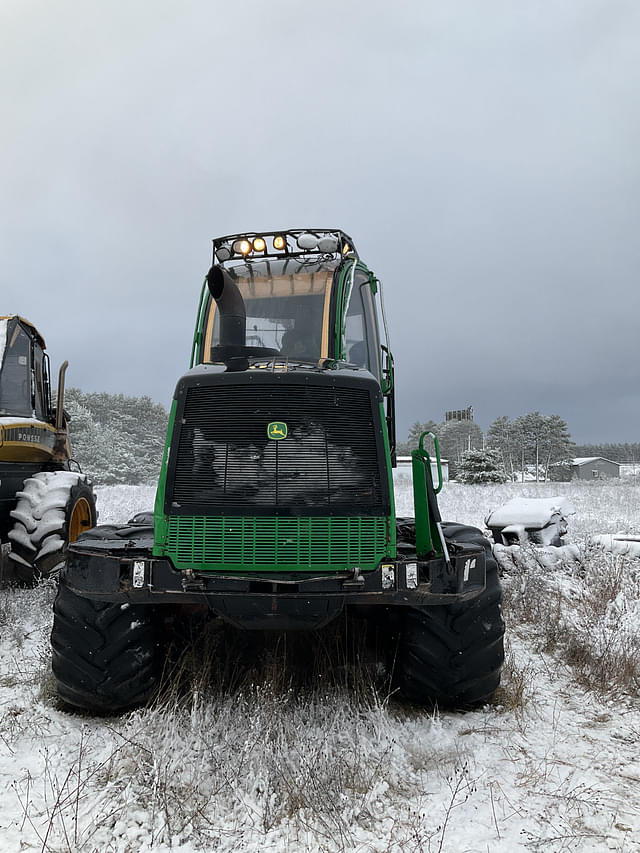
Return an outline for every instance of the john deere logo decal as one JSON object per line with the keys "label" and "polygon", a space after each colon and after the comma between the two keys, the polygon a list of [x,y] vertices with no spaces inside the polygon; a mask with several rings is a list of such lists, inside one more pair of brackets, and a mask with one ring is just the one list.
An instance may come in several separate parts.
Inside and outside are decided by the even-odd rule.
{"label": "john deere logo decal", "polygon": [[281,440],[287,437],[288,431],[287,424],[283,422],[270,422],[267,427],[267,434],[269,439],[274,440]]}

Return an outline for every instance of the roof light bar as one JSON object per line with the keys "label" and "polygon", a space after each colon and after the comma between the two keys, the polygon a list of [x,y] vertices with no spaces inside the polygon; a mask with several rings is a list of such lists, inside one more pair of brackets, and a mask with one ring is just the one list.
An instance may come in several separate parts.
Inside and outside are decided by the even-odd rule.
{"label": "roof light bar", "polygon": [[357,257],[351,238],[339,229],[293,229],[285,231],[249,233],[230,235],[214,239],[214,262],[223,263],[255,258],[300,257],[311,255],[324,257],[337,255]]}

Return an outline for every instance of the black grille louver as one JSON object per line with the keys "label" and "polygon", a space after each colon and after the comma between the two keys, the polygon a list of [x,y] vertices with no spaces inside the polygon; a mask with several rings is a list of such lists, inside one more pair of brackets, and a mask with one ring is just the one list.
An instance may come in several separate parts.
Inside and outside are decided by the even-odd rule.
{"label": "black grille louver", "polygon": [[[167,493],[167,512],[174,514],[223,514],[360,515],[389,514],[389,500],[381,463],[380,430],[376,430],[375,403],[368,388],[338,387],[334,385],[247,383],[239,385],[223,384],[198,385],[187,388],[176,451],[172,459],[173,494]],[[285,422],[288,430],[287,439],[276,441],[267,438],[267,425],[271,422]]]}

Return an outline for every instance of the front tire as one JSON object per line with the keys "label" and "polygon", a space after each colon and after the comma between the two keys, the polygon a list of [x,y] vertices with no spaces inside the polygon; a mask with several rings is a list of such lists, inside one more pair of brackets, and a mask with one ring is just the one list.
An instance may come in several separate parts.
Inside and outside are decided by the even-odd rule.
{"label": "front tire", "polygon": [[54,604],[54,618],[51,636],[53,673],[57,684],[58,697],[67,705],[97,714],[107,714],[119,712],[146,702],[155,690],[157,682],[156,651],[156,636],[150,608],[127,604],[98,602],[76,595],[61,582]]}
{"label": "front tire", "polygon": [[24,583],[32,583],[41,578],[55,575],[66,558],[67,544],[76,540],[80,534],[96,524],[97,516],[95,497],[92,486],[86,475],[68,471],[39,472],[25,481],[23,488],[17,495],[19,501],[11,514],[15,524],[8,534],[11,541],[11,550],[8,556],[12,563],[14,577]]}
{"label": "front tire", "polygon": [[478,529],[457,524],[444,524],[443,528],[447,540],[476,544],[484,549],[486,561],[486,587],[480,596],[467,602],[419,608],[410,608],[405,612],[399,658],[399,686],[404,697],[417,703],[434,702],[447,706],[464,706],[473,705],[489,698],[499,685],[504,655],[503,641],[504,629],[501,607],[502,596],[497,564],[491,552],[491,545]]}

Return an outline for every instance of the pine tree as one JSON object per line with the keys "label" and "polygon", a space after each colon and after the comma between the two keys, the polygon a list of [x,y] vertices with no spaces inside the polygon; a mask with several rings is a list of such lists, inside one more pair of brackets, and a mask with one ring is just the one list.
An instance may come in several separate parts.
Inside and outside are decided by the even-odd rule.
{"label": "pine tree", "polygon": [[549,479],[552,468],[559,465],[569,465],[575,453],[575,446],[571,439],[566,422],[557,415],[546,416],[537,411],[519,417],[512,421],[506,416],[499,417],[490,426],[487,434],[488,446],[500,451],[506,471],[512,480],[516,477],[516,469],[523,473],[527,466],[532,466],[537,478]]}
{"label": "pine tree", "polygon": [[431,431],[437,434],[438,426],[433,420],[429,420],[423,423],[416,421],[411,427],[409,431],[407,441],[398,444],[397,451],[397,455],[409,455],[413,449],[418,447],[419,440],[421,433]]}
{"label": "pine tree", "polygon": [[503,483],[507,481],[507,477],[505,473],[500,451],[488,448],[487,449],[469,450],[463,453],[461,461],[457,469],[456,479],[460,482],[468,484]]}

